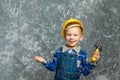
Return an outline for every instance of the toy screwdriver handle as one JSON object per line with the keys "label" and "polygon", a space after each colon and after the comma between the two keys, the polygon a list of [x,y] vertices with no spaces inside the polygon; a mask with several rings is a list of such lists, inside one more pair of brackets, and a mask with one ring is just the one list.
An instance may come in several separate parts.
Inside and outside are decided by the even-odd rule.
{"label": "toy screwdriver handle", "polygon": [[95,53],[98,52],[99,52],[99,48],[96,48]]}

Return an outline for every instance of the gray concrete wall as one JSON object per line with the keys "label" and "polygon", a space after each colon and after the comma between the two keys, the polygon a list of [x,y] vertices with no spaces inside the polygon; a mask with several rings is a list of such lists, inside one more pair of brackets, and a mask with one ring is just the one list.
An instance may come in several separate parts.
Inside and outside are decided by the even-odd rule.
{"label": "gray concrete wall", "polygon": [[55,50],[64,44],[64,39],[62,39],[61,34],[61,27],[64,21],[69,18],[72,17],[80,19],[83,21],[85,28],[85,34],[84,39],[80,44],[84,50],[88,53],[88,59],[90,59],[92,54],[93,53],[95,48],[93,47],[94,43],[98,42],[102,45],[103,49],[102,53],[101,54],[101,58],[98,63],[98,64],[93,73],[92,73],[86,77],[81,76],[82,80],[119,80],[120,78],[120,67],[119,69],[120,63],[119,65],[120,59],[120,0],[0,0],[0,80],[53,80],[54,74],[53,72],[47,70],[41,63],[37,63],[34,59],[34,55],[40,55],[47,59],[52,60],[54,53]]}

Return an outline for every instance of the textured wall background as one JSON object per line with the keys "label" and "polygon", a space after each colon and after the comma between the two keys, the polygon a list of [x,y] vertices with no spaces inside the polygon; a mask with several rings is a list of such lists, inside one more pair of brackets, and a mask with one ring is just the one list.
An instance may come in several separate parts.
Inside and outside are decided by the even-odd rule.
{"label": "textured wall background", "polygon": [[40,55],[51,60],[52,60],[54,52],[57,48],[64,44],[64,40],[61,37],[61,27],[64,21],[69,18],[72,17],[80,19],[83,21],[85,28],[85,35],[84,39],[81,43],[82,48],[88,52],[88,53],[89,60],[94,50],[93,46],[95,42],[99,42],[102,46],[103,47],[103,51],[101,54],[101,58],[98,64],[98,65],[93,73],[86,77],[81,76],[82,80],[120,80],[120,67],[119,69],[120,63],[120,9],[120,0],[0,0],[0,80],[52,80],[54,75],[54,73],[47,70],[45,68],[41,63],[37,63],[34,59],[34,55]]}

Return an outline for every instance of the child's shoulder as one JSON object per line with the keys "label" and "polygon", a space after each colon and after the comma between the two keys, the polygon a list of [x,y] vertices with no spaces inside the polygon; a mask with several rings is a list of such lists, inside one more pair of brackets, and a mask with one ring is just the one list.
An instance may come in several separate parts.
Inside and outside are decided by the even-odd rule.
{"label": "child's shoulder", "polygon": [[60,48],[56,49],[56,53],[60,53],[62,51],[62,47],[58,47]]}
{"label": "child's shoulder", "polygon": [[59,56],[62,50],[62,47],[58,47],[60,48],[56,49],[54,56]]}
{"label": "child's shoulder", "polygon": [[81,49],[80,52],[81,55],[86,55],[87,54],[86,51]]}

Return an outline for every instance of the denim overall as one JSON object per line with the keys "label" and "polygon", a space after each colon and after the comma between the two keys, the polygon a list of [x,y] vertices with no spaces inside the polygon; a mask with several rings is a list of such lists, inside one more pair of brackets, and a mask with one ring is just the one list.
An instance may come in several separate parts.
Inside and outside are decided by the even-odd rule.
{"label": "denim overall", "polygon": [[77,57],[79,57],[75,54],[70,54],[67,52],[63,52],[65,53],[61,52],[59,58],[58,59],[58,63],[57,67],[56,71],[57,69],[55,76],[55,80],[79,80],[80,73],[77,69]]}

